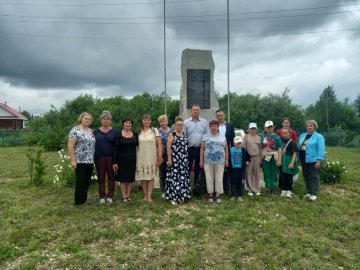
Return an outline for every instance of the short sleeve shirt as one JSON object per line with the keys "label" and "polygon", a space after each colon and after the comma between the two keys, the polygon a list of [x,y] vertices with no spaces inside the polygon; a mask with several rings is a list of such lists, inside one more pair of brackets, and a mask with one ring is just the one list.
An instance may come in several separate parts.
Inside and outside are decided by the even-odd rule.
{"label": "short sleeve shirt", "polygon": [[207,134],[203,136],[203,141],[205,145],[204,158],[204,163],[209,164],[225,164],[225,150],[226,142],[225,138],[221,135],[216,136],[212,136],[208,134]]}
{"label": "short sleeve shirt", "polygon": [[93,164],[94,162],[95,144],[95,137],[92,131],[93,130],[87,131],[86,131],[78,126],[72,128],[69,134],[69,138],[72,138],[76,140],[75,146],[74,148],[75,152],[75,156],[77,163]]}
{"label": "short sleeve shirt", "polygon": [[241,147],[239,148],[233,147],[230,149],[230,153],[231,163],[232,168],[242,168],[242,149]]}
{"label": "short sleeve shirt", "polygon": [[267,134],[263,134],[261,135],[262,149],[267,152],[277,151],[282,145],[282,141],[280,137],[278,135],[274,134],[271,135]]}
{"label": "short sleeve shirt", "polygon": [[207,120],[206,120],[202,118],[197,119],[189,118],[185,120],[184,125],[183,131],[184,131],[189,143],[188,146],[193,147],[200,147],[201,143],[201,141],[204,135],[209,133],[210,132],[209,127]]}
{"label": "short sleeve shirt", "polygon": [[[289,155],[287,156],[292,156],[294,152],[298,152],[298,148],[296,142],[293,140],[292,139],[286,148],[286,152],[283,154]],[[289,141],[290,140],[284,140],[283,138],[282,143],[282,149],[284,149],[286,145]]]}
{"label": "short sleeve shirt", "polygon": [[167,143],[169,135],[175,130],[172,128],[168,129],[170,130],[166,132],[164,131],[160,128],[158,130],[161,138],[163,149],[163,155],[165,155],[166,157],[167,151]]}

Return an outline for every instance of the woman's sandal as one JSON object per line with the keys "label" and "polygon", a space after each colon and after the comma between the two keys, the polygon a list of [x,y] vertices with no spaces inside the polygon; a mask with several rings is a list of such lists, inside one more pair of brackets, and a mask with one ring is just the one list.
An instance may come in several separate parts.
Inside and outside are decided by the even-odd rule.
{"label": "woman's sandal", "polygon": [[122,198],[122,202],[126,203],[127,201],[128,203],[128,198]]}

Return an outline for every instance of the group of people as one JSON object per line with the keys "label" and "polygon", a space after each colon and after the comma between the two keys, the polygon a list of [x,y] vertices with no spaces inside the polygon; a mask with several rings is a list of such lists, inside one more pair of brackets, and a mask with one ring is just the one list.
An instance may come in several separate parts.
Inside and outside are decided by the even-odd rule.
{"label": "group of people", "polygon": [[[68,142],[68,148],[72,167],[76,170],[75,205],[85,204],[94,163],[97,173],[100,204],[113,202],[115,182],[119,182],[123,203],[131,202],[131,193],[134,181],[140,181],[144,196],[144,200],[151,203],[154,187],[160,187],[163,193],[163,198],[174,204],[183,203],[191,198],[190,172],[194,171],[194,186],[204,186],[208,195],[208,203],[221,203],[224,191],[233,200],[242,201],[245,189],[250,197],[260,195],[260,179],[259,172],[261,167],[263,172],[265,185],[265,194],[275,194],[278,185],[281,190],[281,196],[292,197],[293,180],[301,167],[306,185],[306,198],[312,201],[316,200],[319,187],[319,175],[321,162],[325,155],[324,137],[316,132],[317,124],[315,120],[307,120],[306,125],[307,132],[301,135],[298,141],[296,131],[291,128],[290,119],[285,118],[282,123],[283,127],[275,133],[273,121],[265,121],[265,132],[257,136],[257,123],[250,123],[247,134],[236,137],[234,127],[225,121],[225,113],[221,110],[216,110],[215,119],[209,122],[200,116],[200,106],[196,104],[191,107],[191,117],[185,120],[181,116],[176,117],[173,127],[168,127],[168,119],[165,114],[158,117],[159,128],[153,127],[151,115],[144,113],[138,131],[133,131],[134,121],[129,117],[123,118],[121,130],[112,128],[110,111],[103,111],[100,116],[101,126],[94,131],[90,128],[93,118],[89,113],[83,112],[78,119],[79,125],[70,130]],[[106,178],[108,181],[106,193]]]}

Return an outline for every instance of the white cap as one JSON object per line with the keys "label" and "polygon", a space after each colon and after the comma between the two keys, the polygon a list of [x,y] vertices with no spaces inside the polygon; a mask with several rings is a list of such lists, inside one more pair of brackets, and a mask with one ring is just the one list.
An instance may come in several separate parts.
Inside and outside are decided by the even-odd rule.
{"label": "white cap", "polygon": [[257,128],[257,124],[253,122],[249,124],[249,129],[253,128]]}
{"label": "white cap", "polygon": [[241,136],[235,136],[233,142],[234,140],[234,144],[240,143],[241,142],[242,144],[243,140]]}
{"label": "white cap", "polygon": [[264,127],[265,125],[265,128],[272,126],[274,126],[273,122],[271,120],[267,120],[269,121],[266,121]]}

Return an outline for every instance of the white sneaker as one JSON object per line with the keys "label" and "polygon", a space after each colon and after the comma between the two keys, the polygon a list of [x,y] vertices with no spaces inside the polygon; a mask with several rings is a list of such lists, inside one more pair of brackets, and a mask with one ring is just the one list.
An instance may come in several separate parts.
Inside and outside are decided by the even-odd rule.
{"label": "white sneaker", "polygon": [[309,199],[311,195],[308,193],[304,196],[305,199]]}
{"label": "white sneaker", "polygon": [[317,196],[313,195],[310,195],[309,200],[313,201],[317,200]]}
{"label": "white sneaker", "polygon": [[106,202],[104,198],[101,198],[100,200],[100,204],[105,204],[105,202]]}
{"label": "white sneaker", "polygon": [[239,202],[243,202],[243,198],[242,197],[238,197],[237,200]]}
{"label": "white sneaker", "polygon": [[262,194],[260,192],[256,192],[255,194],[256,196],[260,196]]}
{"label": "white sneaker", "polygon": [[285,190],[282,190],[280,196],[285,197],[287,193]]}
{"label": "white sneaker", "polygon": [[111,198],[107,198],[107,202],[108,204],[112,204],[113,203],[113,199]]}
{"label": "white sneaker", "polygon": [[231,201],[235,201],[235,197],[233,195],[230,199]]}
{"label": "white sneaker", "polygon": [[286,197],[291,198],[292,196],[292,192],[290,191],[286,191]]}
{"label": "white sneaker", "polygon": [[248,196],[251,197],[253,197],[253,193],[252,192],[248,192]]}

